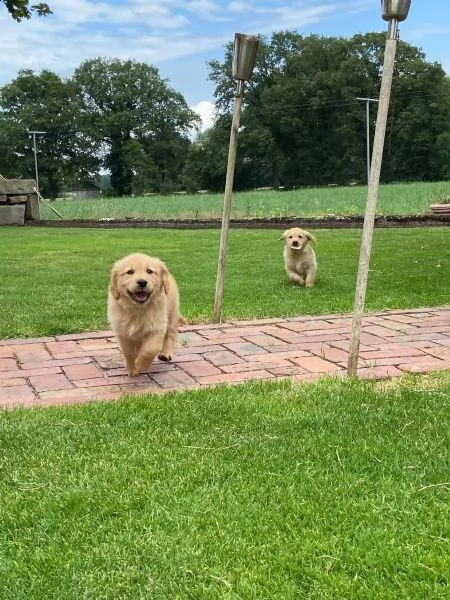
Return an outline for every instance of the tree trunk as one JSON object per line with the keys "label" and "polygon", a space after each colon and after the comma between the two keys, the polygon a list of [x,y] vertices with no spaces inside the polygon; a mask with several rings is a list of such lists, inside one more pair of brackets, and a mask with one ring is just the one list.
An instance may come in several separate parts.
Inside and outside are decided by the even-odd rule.
{"label": "tree trunk", "polygon": [[279,188],[281,183],[280,180],[280,170],[279,166],[278,157],[273,155],[272,160],[272,185],[275,189]]}

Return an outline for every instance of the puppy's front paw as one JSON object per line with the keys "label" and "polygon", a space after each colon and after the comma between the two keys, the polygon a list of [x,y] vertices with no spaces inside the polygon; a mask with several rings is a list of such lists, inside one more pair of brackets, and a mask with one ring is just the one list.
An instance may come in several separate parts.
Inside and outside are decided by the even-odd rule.
{"label": "puppy's front paw", "polygon": [[126,367],[127,373],[130,378],[135,377],[139,375],[139,369],[136,365],[135,361],[130,359],[126,361]]}
{"label": "puppy's front paw", "polygon": [[305,282],[305,278],[295,272],[291,271],[288,271],[288,275],[289,279],[294,285],[299,286],[304,286]]}
{"label": "puppy's front paw", "polygon": [[128,370],[128,375],[130,378],[135,377],[137,377],[140,373],[139,369],[135,368],[131,368],[129,369]]}
{"label": "puppy's front paw", "polygon": [[159,354],[158,357],[158,359],[164,362],[168,362],[172,360],[172,357],[169,355]]}

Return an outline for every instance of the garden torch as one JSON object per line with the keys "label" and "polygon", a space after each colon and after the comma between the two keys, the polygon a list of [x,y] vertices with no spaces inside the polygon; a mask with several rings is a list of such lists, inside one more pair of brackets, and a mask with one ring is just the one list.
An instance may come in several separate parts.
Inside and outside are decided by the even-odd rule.
{"label": "garden torch", "polygon": [[347,371],[348,375],[356,375],[358,362],[361,331],[370,259],[377,199],[385,135],[388,112],[398,36],[398,23],[407,18],[411,0],[381,0],[382,18],[388,22],[388,29],[386,42],[375,132],[365,214],[362,237],[354,304]]}
{"label": "garden torch", "polygon": [[237,87],[230,136],[223,209],[219,255],[216,286],[213,321],[217,323],[221,321],[221,314],[224,278],[227,255],[228,235],[231,205],[238,134],[245,82],[251,79],[255,63],[259,41],[257,36],[235,33],[232,67],[232,77],[237,80]]}

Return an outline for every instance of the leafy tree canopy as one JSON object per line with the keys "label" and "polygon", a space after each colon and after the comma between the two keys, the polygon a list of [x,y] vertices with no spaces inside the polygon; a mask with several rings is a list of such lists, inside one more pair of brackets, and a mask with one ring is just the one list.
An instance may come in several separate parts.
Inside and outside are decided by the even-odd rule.
{"label": "leafy tree canopy", "polygon": [[[313,35],[303,36],[295,31],[276,32],[269,38],[261,37],[253,78],[246,84],[235,178],[236,189],[258,185],[319,185],[335,183],[365,182],[366,162],[366,122],[365,107],[356,97],[377,98],[379,94],[386,37],[384,33],[359,34],[349,39]],[[450,101],[448,80],[440,64],[428,62],[422,51],[401,40],[398,46],[386,139],[382,177],[384,181],[415,180],[434,180],[444,177],[449,171]],[[186,180],[195,179],[205,188],[207,182],[218,181],[216,157],[227,137],[218,130],[229,128],[236,85],[231,73],[232,43],[226,46],[223,61],[210,61],[210,78],[215,85],[216,108],[220,117],[213,126],[217,134],[202,138],[200,147],[191,149],[184,173]],[[372,104],[370,108],[370,134],[373,141],[376,109]]]}
{"label": "leafy tree canopy", "polygon": [[102,167],[111,172],[111,184],[118,195],[180,189],[182,172],[189,146],[191,131],[199,125],[199,118],[188,106],[183,96],[171,88],[159,75],[157,69],[144,63],[101,58],[86,61],[76,70],[72,79],[62,80],[58,75],[47,70],[37,74],[30,70],[24,70],[9,84],[0,89],[0,174],[15,177],[34,177],[33,151],[29,130],[44,131],[45,135],[39,136],[37,147],[41,189],[49,197],[56,197],[64,186],[82,179],[93,179]]}
{"label": "leafy tree canopy", "polygon": [[79,103],[72,83],[63,80],[55,73],[44,69],[39,75],[30,70],[23,70],[11,83],[0,89],[0,172],[5,176],[34,177],[34,165],[32,139],[28,130],[43,131],[46,135],[39,135],[37,146],[41,189],[45,195],[52,198],[57,196],[65,182],[78,176],[86,178],[94,175],[98,172],[99,160],[96,154],[96,144],[80,132],[78,126],[80,118]]}
{"label": "leafy tree canopy", "polygon": [[47,3],[30,4],[29,0],[0,0],[6,7],[13,19],[19,22],[24,19],[29,19],[32,17],[32,13],[35,12],[40,16],[45,16],[53,13]]}
{"label": "leafy tree canopy", "polygon": [[76,70],[73,79],[81,105],[82,112],[81,129],[106,147],[104,166],[110,169],[112,185],[121,196],[137,192],[135,185],[139,180],[139,192],[143,186],[156,191],[168,190],[177,180],[182,169],[189,142],[188,136],[193,127],[198,126],[199,118],[188,106],[183,96],[170,87],[166,81],[160,78],[158,70],[150,65],[132,60],[122,61],[117,59],[97,58],[83,62]]}

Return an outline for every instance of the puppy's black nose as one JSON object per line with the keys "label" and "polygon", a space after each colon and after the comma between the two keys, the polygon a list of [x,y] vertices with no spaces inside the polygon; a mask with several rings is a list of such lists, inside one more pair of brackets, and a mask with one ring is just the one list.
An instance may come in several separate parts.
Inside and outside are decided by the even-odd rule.
{"label": "puppy's black nose", "polygon": [[291,244],[294,246],[298,246],[299,244],[299,242],[297,241],[295,241]]}
{"label": "puppy's black nose", "polygon": [[147,285],[147,280],[141,279],[140,278],[137,282],[137,283],[141,288],[145,288]]}

